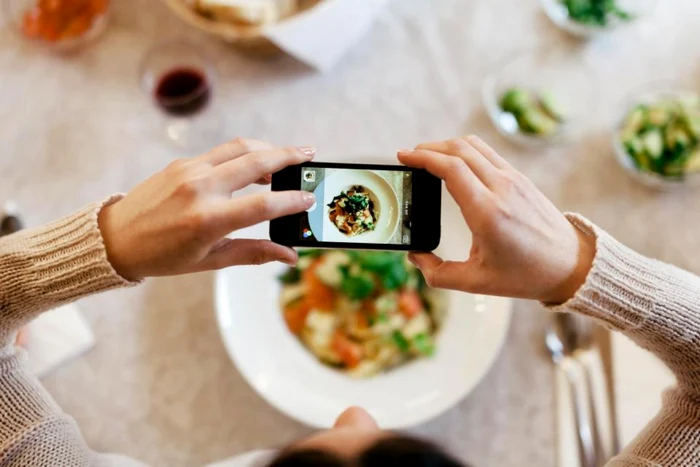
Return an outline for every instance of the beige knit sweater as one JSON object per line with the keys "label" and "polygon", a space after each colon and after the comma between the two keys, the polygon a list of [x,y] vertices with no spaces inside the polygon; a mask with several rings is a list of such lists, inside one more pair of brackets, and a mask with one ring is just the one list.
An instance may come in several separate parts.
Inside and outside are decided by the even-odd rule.
{"label": "beige knit sweater", "polygon": [[[27,372],[23,355],[11,346],[16,330],[43,311],[90,294],[132,284],[117,275],[108,261],[97,223],[97,214],[104,203],[98,203],[55,223],[0,239],[0,445],[0,466],[115,466],[136,465],[135,461],[94,453],[85,443],[73,419],[61,410],[33,376]],[[679,387],[666,394],[662,411],[622,455],[610,462],[609,466],[700,466],[700,316],[696,310],[700,307],[700,279],[679,269],[641,256],[626,248],[579,216],[571,215],[570,220],[585,233],[597,237],[597,255],[586,282],[573,299],[554,310],[578,312],[590,316],[625,334],[663,359],[678,377]]]}

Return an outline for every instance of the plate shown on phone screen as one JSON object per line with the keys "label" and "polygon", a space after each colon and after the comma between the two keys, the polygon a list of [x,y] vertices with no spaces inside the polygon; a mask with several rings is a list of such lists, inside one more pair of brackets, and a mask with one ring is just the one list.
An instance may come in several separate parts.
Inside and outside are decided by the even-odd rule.
{"label": "plate shown on phone screen", "polygon": [[[271,405],[294,419],[311,426],[321,428],[330,427],[341,412],[351,406],[360,406],[368,410],[384,429],[403,429],[422,423],[444,412],[455,405],[474,388],[494,362],[504,341],[510,321],[511,300],[448,291],[449,310],[436,341],[436,352],[433,357],[418,360],[368,379],[353,379],[319,362],[286,327],[279,304],[280,287],[276,277],[286,269],[283,265],[269,264],[264,266],[236,267],[217,272],[215,291],[216,312],[221,335],[228,353],[243,377]],[[445,196],[442,209],[445,224],[441,246],[436,252],[448,259],[465,259],[470,249],[470,234],[457,207],[449,196]],[[267,238],[267,226],[258,226],[235,233],[235,237]],[[338,181],[338,188],[344,188],[343,182]]]}
{"label": "plate shown on phone screen", "polygon": [[[350,171],[337,171],[327,176],[314,192],[319,207],[324,210],[324,216],[309,216],[310,227],[316,238],[328,242],[345,242],[386,243],[390,242],[399,225],[400,217],[400,209],[398,197],[394,189],[386,180],[379,175],[369,170],[354,170]],[[331,220],[329,216],[330,207],[326,205],[335,197],[352,190],[355,186],[360,186],[366,189],[378,215],[374,230],[350,237],[339,230]]]}

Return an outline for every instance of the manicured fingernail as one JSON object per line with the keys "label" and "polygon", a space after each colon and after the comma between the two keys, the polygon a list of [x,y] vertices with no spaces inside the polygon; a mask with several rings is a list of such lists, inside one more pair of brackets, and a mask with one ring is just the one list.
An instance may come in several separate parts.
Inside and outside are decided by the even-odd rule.
{"label": "manicured fingernail", "polygon": [[308,158],[312,158],[315,156],[316,152],[316,148],[312,147],[299,147],[298,149]]}
{"label": "manicured fingernail", "polygon": [[309,206],[311,206],[314,204],[316,200],[314,194],[309,192],[304,192],[303,195],[303,199],[305,203]]}

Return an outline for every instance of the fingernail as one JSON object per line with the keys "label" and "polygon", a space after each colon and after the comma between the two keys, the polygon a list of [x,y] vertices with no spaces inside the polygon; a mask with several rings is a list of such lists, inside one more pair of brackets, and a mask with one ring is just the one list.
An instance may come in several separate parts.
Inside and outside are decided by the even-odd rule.
{"label": "fingernail", "polygon": [[299,147],[298,149],[308,158],[312,158],[315,156],[316,152],[316,148],[312,147]]}
{"label": "fingernail", "polygon": [[414,152],[413,150],[407,149],[400,149],[397,151],[398,155],[403,156],[408,155]]}
{"label": "fingernail", "polygon": [[287,258],[282,261],[283,263],[291,267],[292,267],[296,266],[297,262],[297,258],[293,259]]}
{"label": "fingernail", "polygon": [[315,202],[316,200],[314,194],[310,192],[304,192],[303,195],[303,199],[305,203],[309,206],[312,206]]}

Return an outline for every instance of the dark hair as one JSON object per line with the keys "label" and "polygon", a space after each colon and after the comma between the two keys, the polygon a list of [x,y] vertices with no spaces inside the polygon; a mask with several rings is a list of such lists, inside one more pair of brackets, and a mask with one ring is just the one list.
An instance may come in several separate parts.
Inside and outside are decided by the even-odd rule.
{"label": "dark hair", "polygon": [[453,458],[443,450],[432,443],[406,436],[397,436],[379,441],[360,454],[354,459],[345,459],[330,453],[320,450],[307,449],[289,450],[283,452],[267,467],[381,467],[390,466],[413,467],[466,467],[466,465]]}

